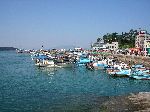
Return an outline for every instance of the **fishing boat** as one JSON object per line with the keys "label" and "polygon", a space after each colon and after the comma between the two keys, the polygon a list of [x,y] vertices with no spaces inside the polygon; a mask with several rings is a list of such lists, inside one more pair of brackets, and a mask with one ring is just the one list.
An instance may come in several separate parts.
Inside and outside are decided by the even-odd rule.
{"label": "fishing boat", "polygon": [[42,54],[36,54],[38,55],[34,55],[33,57],[34,63],[35,61],[35,66],[42,67],[59,67],[54,63],[54,59],[51,58],[46,55]]}
{"label": "fishing boat", "polygon": [[58,67],[58,65],[56,65],[52,59],[41,59],[43,60],[37,59],[36,63],[35,64],[36,66],[41,67]]}
{"label": "fishing boat", "polygon": [[109,70],[109,75],[117,77],[128,77],[131,73],[132,69],[131,71],[131,68],[127,68],[129,67],[124,63],[120,63],[122,64],[115,64],[112,70],[110,72]]}
{"label": "fishing boat", "polygon": [[73,67],[73,63],[67,62],[62,62],[55,64],[60,67]]}
{"label": "fishing boat", "polygon": [[94,67],[92,61],[87,63],[85,64],[87,65],[85,65],[88,70],[94,70]]}
{"label": "fishing boat", "polygon": [[131,71],[131,69],[123,69],[119,71],[118,71],[113,74],[111,74],[112,76],[123,77],[128,77],[130,75]]}
{"label": "fishing boat", "polygon": [[91,60],[87,58],[80,58],[77,62],[77,63],[80,67],[80,65],[85,65],[87,63],[91,62]]}
{"label": "fishing boat", "polygon": [[142,80],[150,80],[150,74],[148,69],[146,70],[134,69],[131,74],[130,77],[130,78]]}
{"label": "fishing boat", "polygon": [[146,74],[144,73],[140,75],[135,75],[135,74],[130,76],[130,78],[141,80],[150,80],[150,74]]}
{"label": "fishing boat", "polygon": [[58,66],[63,67],[73,67],[74,63],[72,61],[69,57],[61,57],[63,58],[59,58],[55,60],[55,64]]}
{"label": "fishing boat", "polygon": [[107,60],[103,60],[95,62],[94,61],[93,65],[95,69],[104,69],[108,67],[107,62]]}

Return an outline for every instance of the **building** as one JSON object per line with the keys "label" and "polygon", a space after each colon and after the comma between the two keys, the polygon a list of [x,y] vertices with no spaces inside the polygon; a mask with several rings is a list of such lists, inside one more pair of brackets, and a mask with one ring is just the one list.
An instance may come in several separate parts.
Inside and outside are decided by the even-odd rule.
{"label": "building", "polygon": [[145,55],[149,55],[150,57],[150,38],[148,41],[148,39],[144,41],[144,47]]}
{"label": "building", "polygon": [[116,51],[118,48],[118,42],[113,42],[110,44],[111,43],[106,43],[106,46],[108,49]]}
{"label": "building", "polygon": [[99,42],[95,42],[95,43],[91,45],[91,47],[93,50],[97,50],[106,49],[114,50],[114,51],[118,49],[118,42],[112,42],[111,44],[109,43]]}
{"label": "building", "polygon": [[95,43],[91,45],[91,47],[93,50],[97,50],[106,49],[106,44],[105,44],[102,42],[95,42]]}
{"label": "building", "polygon": [[138,48],[140,48],[143,52],[145,50],[144,47],[145,49],[144,41],[146,41],[150,39],[150,35],[146,32],[148,31],[142,30],[140,31],[139,32],[137,36],[136,35],[135,43],[135,47]]}
{"label": "building", "polygon": [[144,30],[140,30],[142,31],[139,31],[138,35],[136,36],[135,43],[135,48],[139,48],[143,53],[144,51],[144,55],[148,55],[146,54],[150,55],[150,34],[146,33],[148,32]]}

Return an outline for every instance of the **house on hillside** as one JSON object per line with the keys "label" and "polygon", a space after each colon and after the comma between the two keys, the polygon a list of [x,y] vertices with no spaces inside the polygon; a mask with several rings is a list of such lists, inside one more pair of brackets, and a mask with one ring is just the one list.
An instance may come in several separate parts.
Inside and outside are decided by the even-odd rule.
{"label": "house on hillside", "polygon": [[98,41],[100,42],[96,42],[91,45],[91,49],[95,50],[108,49],[115,51],[118,49],[118,42],[106,43],[102,42],[104,41]]}

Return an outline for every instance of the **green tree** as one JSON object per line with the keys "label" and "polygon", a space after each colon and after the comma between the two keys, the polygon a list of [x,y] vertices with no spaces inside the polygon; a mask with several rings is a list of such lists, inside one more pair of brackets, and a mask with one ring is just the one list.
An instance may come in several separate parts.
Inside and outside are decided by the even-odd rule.
{"label": "green tree", "polygon": [[110,34],[111,33],[107,33],[107,34],[103,36],[104,43],[109,43],[116,42],[116,40],[119,44],[119,48],[130,48],[135,46],[135,39],[138,33],[137,30],[134,30],[132,29],[128,32],[123,33],[123,31],[119,36],[119,34],[115,32]]}

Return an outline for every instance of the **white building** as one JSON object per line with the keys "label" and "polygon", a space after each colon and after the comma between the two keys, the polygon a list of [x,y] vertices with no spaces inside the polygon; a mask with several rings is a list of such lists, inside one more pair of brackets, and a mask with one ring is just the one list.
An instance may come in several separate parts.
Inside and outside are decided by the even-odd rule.
{"label": "white building", "polygon": [[106,49],[106,44],[105,44],[101,42],[95,42],[95,43],[91,45],[91,48],[94,50]]}
{"label": "white building", "polygon": [[116,51],[118,48],[118,42],[112,42],[111,44],[107,43],[106,46],[108,49]]}
{"label": "white building", "polygon": [[97,42],[95,43],[91,46],[93,50],[107,49],[114,50],[114,51],[118,49],[118,42],[113,42],[110,44],[108,43],[104,44],[106,43]]}

